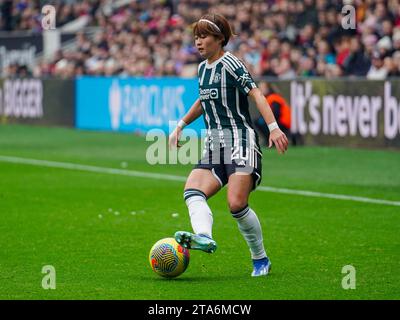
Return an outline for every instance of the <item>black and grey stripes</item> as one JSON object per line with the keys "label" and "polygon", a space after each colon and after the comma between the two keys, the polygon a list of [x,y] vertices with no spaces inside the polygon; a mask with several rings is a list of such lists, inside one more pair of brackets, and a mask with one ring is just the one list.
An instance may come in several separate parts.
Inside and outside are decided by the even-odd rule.
{"label": "black and grey stripes", "polygon": [[248,214],[250,209],[248,205],[246,205],[246,206],[238,211],[234,212],[231,212],[232,216],[236,219],[239,219],[247,215]]}
{"label": "black and grey stripes", "polygon": [[202,190],[195,189],[189,188],[191,189],[186,189],[184,192],[184,199],[185,201],[190,198],[194,196],[199,196],[207,200],[207,198],[204,192],[200,191]]}

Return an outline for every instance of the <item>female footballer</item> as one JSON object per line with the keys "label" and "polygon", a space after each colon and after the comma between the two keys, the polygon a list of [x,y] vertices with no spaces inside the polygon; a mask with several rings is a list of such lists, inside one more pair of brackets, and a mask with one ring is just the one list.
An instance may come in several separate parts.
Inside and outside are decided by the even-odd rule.
{"label": "female footballer", "polygon": [[272,266],[264,248],[261,226],[256,214],[248,205],[249,194],[260,184],[262,168],[261,163],[262,153],[257,134],[253,128],[249,112],[248,95],[252,98],[270,130],[269,146],[275,145],[279,153],[284,153],[288,146],[288,139],[280,129],[266,100],[262,93],[257,87],[242,61],[224,49],[233,34],[230,24],[224,17],[218,14],[207,14],[194,24],[193,32],[196,48],[205,60],[198,66],[199,97],[171,134],[169,138],[170,147],[178,147],[182,129],[203,114],[207,131],[203,157],[191,172],[184,187],[184,198],[189,212],[193,233],[182,231],[175,232],[175,240],[185,247],[191,249],[198,249],[210,253],[216,251],[217,245],[212,236],[213,214],[206,201],[219,191],[223,186],[227,185],[227,200],[230,211],[250,249],[253,266],[252,276],[266,276]]}

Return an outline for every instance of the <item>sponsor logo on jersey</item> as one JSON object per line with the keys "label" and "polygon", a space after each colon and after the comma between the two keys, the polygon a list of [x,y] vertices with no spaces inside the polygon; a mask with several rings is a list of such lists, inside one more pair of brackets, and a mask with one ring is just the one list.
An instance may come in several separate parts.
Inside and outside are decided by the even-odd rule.
{"label": "sponsor logo on jersey", "polygon": [[210,88],[206,89],[200,89],[200,100],[218,99],[219,95],[218,93],[218,89],[214,88]]}

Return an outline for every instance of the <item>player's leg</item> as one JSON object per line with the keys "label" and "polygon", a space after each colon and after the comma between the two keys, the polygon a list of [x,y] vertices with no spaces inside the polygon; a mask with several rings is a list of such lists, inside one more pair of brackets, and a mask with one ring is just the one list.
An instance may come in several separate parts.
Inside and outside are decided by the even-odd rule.
{"label": "player's leg", "polygon": [[207,203],[207,199],[209,198],[219,191],[222,186],[218,177],[214,174],[214,170],[198,168],[192,171],[188,178],[185,186],[184,197],[189,212],[192,228],[194,233],[183,231],[176,232],[175,239],[184,246],[193,249],[199,249],[211,253],[215,251],[217,246],[215,241],[212,238],[213,215],[211,210]]}
{"label": "player's leg", "polygon": [[262,230],[260,222],[254,210],[249,207],[248,202],[250,192],[253,190],[255,182],[254,180],[258,176],[254,174],[234,173],[229,176],[227,199],[230,210],[238,225],[240,231],[247,243],[250,250],[253,263],[253,268],[252,276],[256,276],[267,275],[270,269],[271,265],[264,248]]}
{"label": "player's leg", "polygon": [[222,186],[218,179],[219,179],[213,172],[215,171],[211,169],[196,168],[191,171],[188,177],[185,185],[184,190],[193,189],[199,190],[203,192],[207,198],[207,199],[211,197],[215,194],[220,190]]}
{"label": "player's leg", "polygon": [[188,207],[192,226],[194,233],[198,234],[202,234],[212,238],[212,230],[213,218],[211,210],[207,203],[207,199],[208,199],[220,190],[221,186],[210,170],[206,169],[194,169],[190,174],[185,185],[184,192],[184,199]]}

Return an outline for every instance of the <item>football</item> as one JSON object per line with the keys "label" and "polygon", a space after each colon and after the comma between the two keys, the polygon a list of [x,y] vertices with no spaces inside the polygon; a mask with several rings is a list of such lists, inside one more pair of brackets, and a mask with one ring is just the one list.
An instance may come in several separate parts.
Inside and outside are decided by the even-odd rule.
{"label": "football", "polygon": [[178,244],[174,238],[165,238],[156,242],[151,249],[149,255],[149,260],[152,270],[159,275],[163,277],[169,278],[173,278],[178,276],[182,274],[187,268],[189,263],[190,257],[189,250],[185,248]]}

